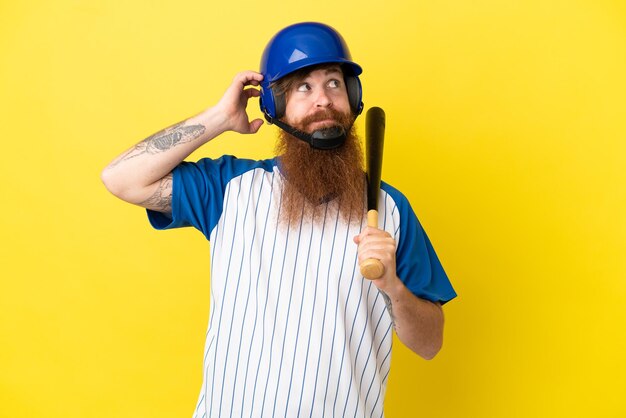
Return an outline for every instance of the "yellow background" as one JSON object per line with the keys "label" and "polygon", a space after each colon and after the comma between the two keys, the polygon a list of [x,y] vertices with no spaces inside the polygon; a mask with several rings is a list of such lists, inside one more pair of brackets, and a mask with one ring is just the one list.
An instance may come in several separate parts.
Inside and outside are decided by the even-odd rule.
{"label": "yellow background", "polygon": [[[387,417],[626,417],[626,8],[622,0],[330,1],[175,1],[81,0],[0,1],[0,176],[2,180],[0,278],[0,418],[43,417],[191,417],[201,380],[201,362],[208,311],[208,244],[196,230],[157,232],[150,229],[143,211],[109,196],[99,179],[100,170],[116,155],[157,130],[186,118],[217,101],[237,70],[258,68],[261,51],[271,36],[284,25],[305,20],[324,21],[336,27],[349,43],[354,59],[364,67],[365,107],[380,106],[388,113],[383,177],[406,193],[430,236],[460,297],[446,306],[445,348],[432,362],[423,361],[396,342],[386,404]],[[276,128],[265,126],[257,136],[225,135],[192,155],[192,159],[229,153],[244,157],[270,157]],[[255,100],[251,114],[261,116]]]}

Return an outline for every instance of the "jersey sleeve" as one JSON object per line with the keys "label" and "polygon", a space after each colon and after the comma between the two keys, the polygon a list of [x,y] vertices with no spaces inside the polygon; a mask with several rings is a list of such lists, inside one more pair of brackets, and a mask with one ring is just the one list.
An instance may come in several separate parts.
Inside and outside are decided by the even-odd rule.
{"label": "jersey sleeve", "polygon": [[161,230],[191,226],[201,231],[208,240],[210,233],[217,223],[222,213],[225,192],[228,183],[234,178],[264,162],[241,159],[231,156],[223,156],[218,159],[204,158],[195,163],[191,162],[182,162],[173,170],[172,209],[171,217],[159,212],[147,210],[148,218],[153,228]]}
{"label": "jersey sleeve", "polygon": [[384,188],[392,197],[396,203],[400,219],[400,230],[396,255],[396,270],[398,276],[412,293],[421,298],[444,304],[457,296],[435,251],[431,242],[405,196],[388,185]]}

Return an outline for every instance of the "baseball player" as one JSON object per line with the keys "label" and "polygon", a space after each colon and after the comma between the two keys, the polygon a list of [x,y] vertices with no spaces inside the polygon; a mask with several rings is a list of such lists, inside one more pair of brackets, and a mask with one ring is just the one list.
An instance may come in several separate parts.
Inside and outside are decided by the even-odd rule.
{"label": "baseball player", "polygon": [[[270,40],[262,56],[260,72],[246,71],[237,74],[219,102],[198,114],[150,136],[116,158],[101,172],[105,186],[120,199],[146,208],[151,225],[158,229],[194,226],[210,241],[211,272],[210,315],[204,355],[203,382],[193,417],[335,417],[356,416],[381,417],[391,361],[392,331],[410,349],[425,359],[432,359],[442,346],[444,319],[442,305],[456,296],[432,246],[405,196],[384,181],[380,187],[378,228],[368,227],[365,215],[365,182],[362,151],[352,123],[362,111],[361,67],[353,61],[345,41],[337,31],[324,24],[308,22],[285,27]],[[245,108],[252,98],[258,98],[266,121],[280,127],[276,158],[258,161],[226,155],[193,162],[184,161],[192,152],[227,131],[254,135],[264,123],[260,118],[250,121]],[[382,261],[385,274],[377,280],[365,280],[358,269],[361,261],[373,258]]]}

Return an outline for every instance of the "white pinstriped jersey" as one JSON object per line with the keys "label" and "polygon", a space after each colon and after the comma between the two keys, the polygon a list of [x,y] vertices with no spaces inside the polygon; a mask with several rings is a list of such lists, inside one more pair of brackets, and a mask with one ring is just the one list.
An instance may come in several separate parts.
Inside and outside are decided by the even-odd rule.
{"label": "white pinstriped jersey", "polygon": [[[282,178],[275,160],[253,161],[226,156],[216,160],[203,159],[197,163],[183,163],[174,172],[172,219],[159,213],[148,211],[153,227],[161,229],[192,225],[202,231],[211,243],[211,304],[204,359],[204,378],[194,417],[382,417],[386,383],[390,368],[392,337],[392,323],[382,296],[375,286],[360,275],[357,260],[357,247],[352,240],[366,224],[366,218],[349,224],[341,221],[335,202],[325,204],[323,220],[315,224],[305,219],[286,228],[276,226],[280,208]],[[445,302],[456,296],[428,240],[406,200],[397,190],[383,183],[379,199],[379,226],[389,232],[398,242],[397,274],[418,297]]]}

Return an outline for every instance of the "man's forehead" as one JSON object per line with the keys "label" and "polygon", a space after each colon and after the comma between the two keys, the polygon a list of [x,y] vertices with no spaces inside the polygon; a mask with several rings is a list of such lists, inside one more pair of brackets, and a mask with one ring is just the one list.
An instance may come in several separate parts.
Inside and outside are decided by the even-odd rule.
{"label": "man's forehead", "polygon": [[321,71],[325,75],[334,74],[338,74],[343,75],[343,72],[339,64],[327,64],[325,65],[312,67],[309,71],[302,75],[302,79],[308,78],[313,73],[317,71]]}

